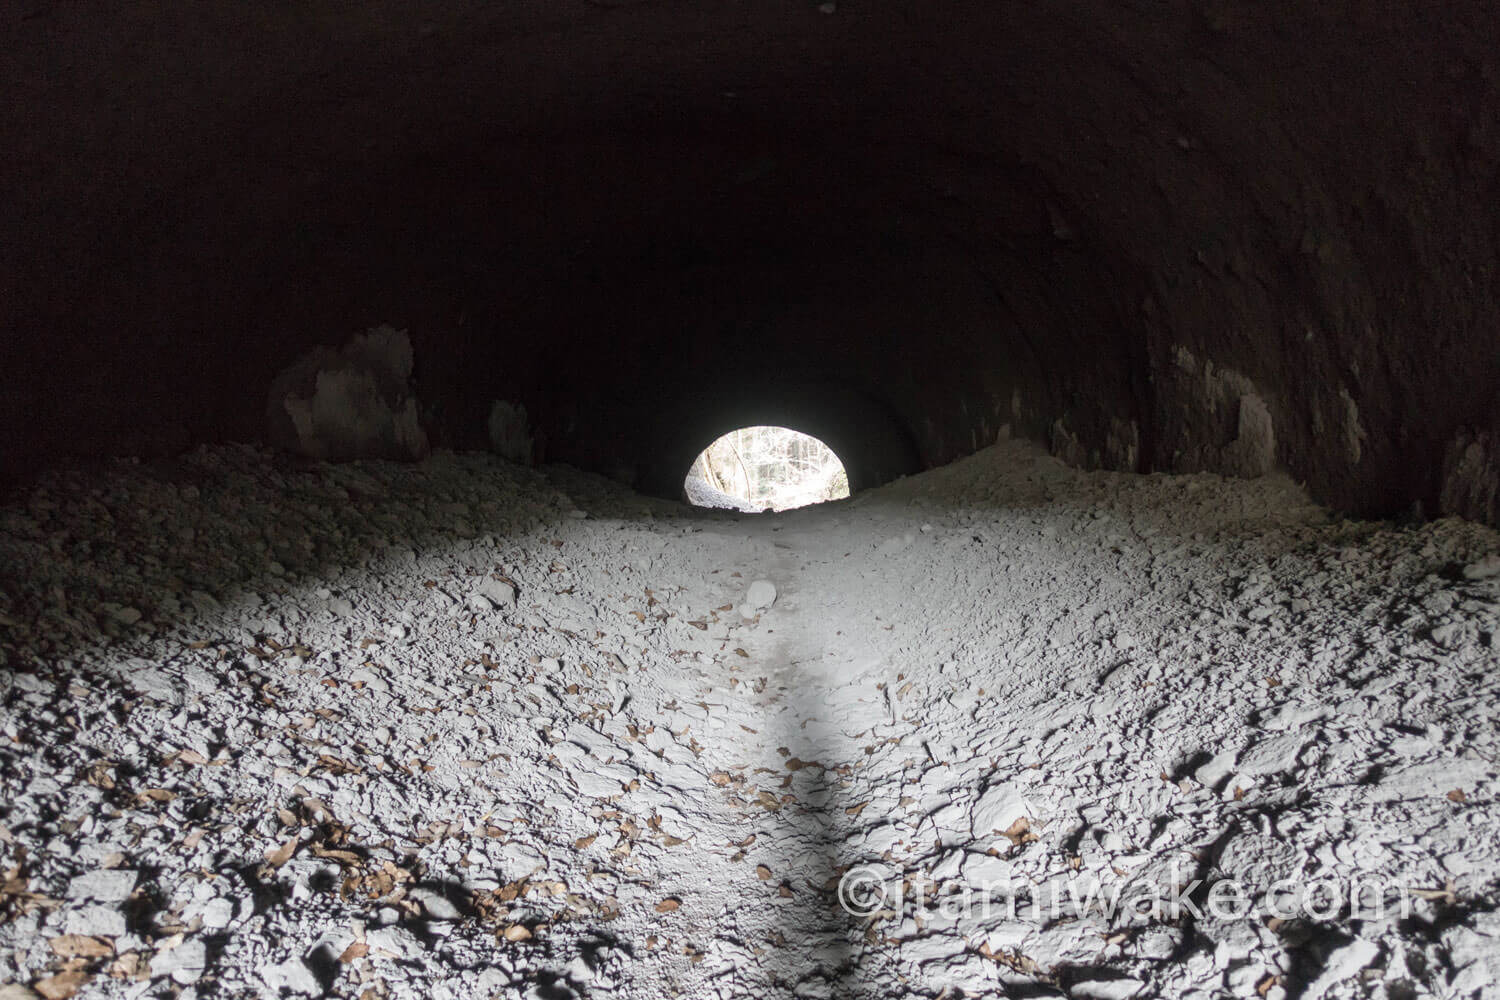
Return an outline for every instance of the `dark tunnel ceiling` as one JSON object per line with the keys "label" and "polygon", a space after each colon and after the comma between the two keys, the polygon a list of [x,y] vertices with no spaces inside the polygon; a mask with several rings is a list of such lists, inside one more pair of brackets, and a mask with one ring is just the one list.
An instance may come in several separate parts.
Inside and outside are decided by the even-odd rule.
{"label": "dark tunnel ceiling", "polygon": [[1496,263],[1500,234],[1500,26],[1491,3],[1114,2],[848,4],[830,16],[802,3],[207,3],[28,7],[8,16],[0,132],[8,150],[0,231],[6,468],[16,476],[62,453],[156,453],[201,440],[261,438],[266,385],[297,354],[385,321],[411,330],[430,429],[439,445],[478,446],[490,399],[524,402],[552,458],[633,477],[647,489],[675,489],[690,453],[745,412],[825,437],[863,485],[968,453],[1009,427],[1081,465],[1248,473],[1283,465],[1333,505],[1365,513],[1442,509],[1495,520],[1500,364]]}

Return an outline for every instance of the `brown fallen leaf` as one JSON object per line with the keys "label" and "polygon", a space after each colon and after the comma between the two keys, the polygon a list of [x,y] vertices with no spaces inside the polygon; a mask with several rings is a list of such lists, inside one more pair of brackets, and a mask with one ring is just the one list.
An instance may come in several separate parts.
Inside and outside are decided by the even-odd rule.
{"label": "brown fallen leaf", "polygon": [[343,952],[339,957],[338,961],[342,964],[350,964],[360,958],[366,957],[369,953],[369,947],[367,943],[355,941],[351,943]]}
{"label": "brown fallen leaf", "polygon": [[597,835],[590,835],[590,836],[579,838],[575,841],[575,849],[580,850],[587,848],[597,839]]}
{"label": "brown fallen leaf", "polygon": [[34,984],[33,989],[46,1000],[66,1000],[76,995],[79,990],[93,978],[91,974],[80,971],[70,971],[44,979]]}
{"label": "brown fallen leaf", "polygon": [[762,864],[763,865],[757,865],[756,870],[757,878],[761,880],[769,880],[772,876],[772,872],[770,868]]}
{"label": "brown fallen leaf", "polygon": [[1453,880],[1448,879],[1443,889],[1429,889],[1415,888],[1407,890],[1409,894],[1428,901],[1441,901],[1451,905],[1457,902],[1456,886]]}
{"label": "brown fallen leaf", "polygon": [[501,935],[508,941],[515,942],[530,940],[533,936],[531,931],[525,926],[521,924],[513,924],[506,927]]}
{"label": "brown fallen leaf", "polygon": [[1446,793],[1446,798],[1451,801],[1457,803],[1464,803],[1467,799],[1467,794],[1461,789],[1455,789]]}
{"label": "brown fallen leaf", "polygon": [[993,951],[986,941],[979,946],[978,953],[983,957],[1004,965],[1016,972],[1026,975],[1033,975],[1040,968],[1034,960],[1018,951]]}
{"label": "brown fallen leaf", "polygon": [[313,848],[314,855],[320,858],[335,860],[356,867],[362,859],[354,851],[327,848],[316,844]]}
{"label": "brown fallen leaf", "polygon": [[1002,834],[1014,845],[1019,845],[1039,840],[1038,835],[1031,831],[1029,817],[1021,816],[1013,822],[1009,828]]}
{"label": "brown fallen leaf", "polygon": [[852,817],[857,817],[870,803],[867,801],[853,806],[847,807],[845,810],[846,814]]}
{"label": "brown fallen leaf", "polygon": [[731,783],[732,777],[728,772],[722,771],[714,771],[709,776],[709,780],[714,784],[721,787],[725,786]]}
{"label": "brown fallen leaf", "polygon": [[108,974],[114,979],[132,979],[149,978],[149,964],[145,962],[140,954],[136,952],[127,952],[114,960],[108,967]]}
{"label": "brown fallen leaf", "polygon": [[298,842],[298,837],[291,837],[280,846],[272,850],[267,850],[265,855],[267,864],[274,869],[278,868],[285,864],[294,855]]}
{"label": "brown fallen leaf", "polygon": [[69,934],[52,938],[48,943],[53,952],[62,958],[87,957],[103,957],[113,954],[113,945],[102,939],[79,935]]}
{"label": "brown fallen leaf", "polygon": [[672,897],[668,897],[659,902],[655,908],[657,913],[666,913],[676,911],[681,905],[680,900]]}

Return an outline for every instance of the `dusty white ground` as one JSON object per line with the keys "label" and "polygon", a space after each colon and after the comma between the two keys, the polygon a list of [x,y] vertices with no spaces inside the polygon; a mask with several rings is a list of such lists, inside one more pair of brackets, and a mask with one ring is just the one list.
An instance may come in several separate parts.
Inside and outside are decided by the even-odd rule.
{"label": "dusty white ground", "polygon": [[[0,516],[0,981],[3,1000],[42,996],[711,997],[1075,996],[1472,997],[1500,992],[1500,560],[1496,533],[1452,520],[1412,527],[1333,521],[1288,481],[1080,474],[1021,444],[1005,444],[953,466],[822,508],[770,516],[685,510],[564,469],[540,474],[482,456],[438,455],[422,465],[294,465],[252,449],[216,448],[164,466],[57,475]],[[1328,900],[1357,877],[1373,889],[1360,910]]]}

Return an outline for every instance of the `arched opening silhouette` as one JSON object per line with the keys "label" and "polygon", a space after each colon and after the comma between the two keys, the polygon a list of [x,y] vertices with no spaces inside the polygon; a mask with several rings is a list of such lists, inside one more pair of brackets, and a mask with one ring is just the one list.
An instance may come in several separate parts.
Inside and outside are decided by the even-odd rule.
{"label": "arched opening silhouette", "polygon": [[684,494],[692,505],[747,511],[786,510],[850,496],[848,475],[840,458],[824,442],[807,434],[781,426],[758,425],[736,429],[717,438],[696,457],[684,480]]}

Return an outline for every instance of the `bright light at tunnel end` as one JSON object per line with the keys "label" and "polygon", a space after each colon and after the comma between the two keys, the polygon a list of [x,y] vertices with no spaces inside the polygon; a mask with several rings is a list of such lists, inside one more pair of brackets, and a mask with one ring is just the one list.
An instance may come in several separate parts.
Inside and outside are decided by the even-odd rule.
{"label": "bright light at tunnel end", "polygon": [[781,426],[757,425],[730,431],[709,444],[698,456],[684,479],[684,497],[693,506],[754,512],[788,510],[849,496],[848,475],[841,460],[826,444],[810,435]]}

